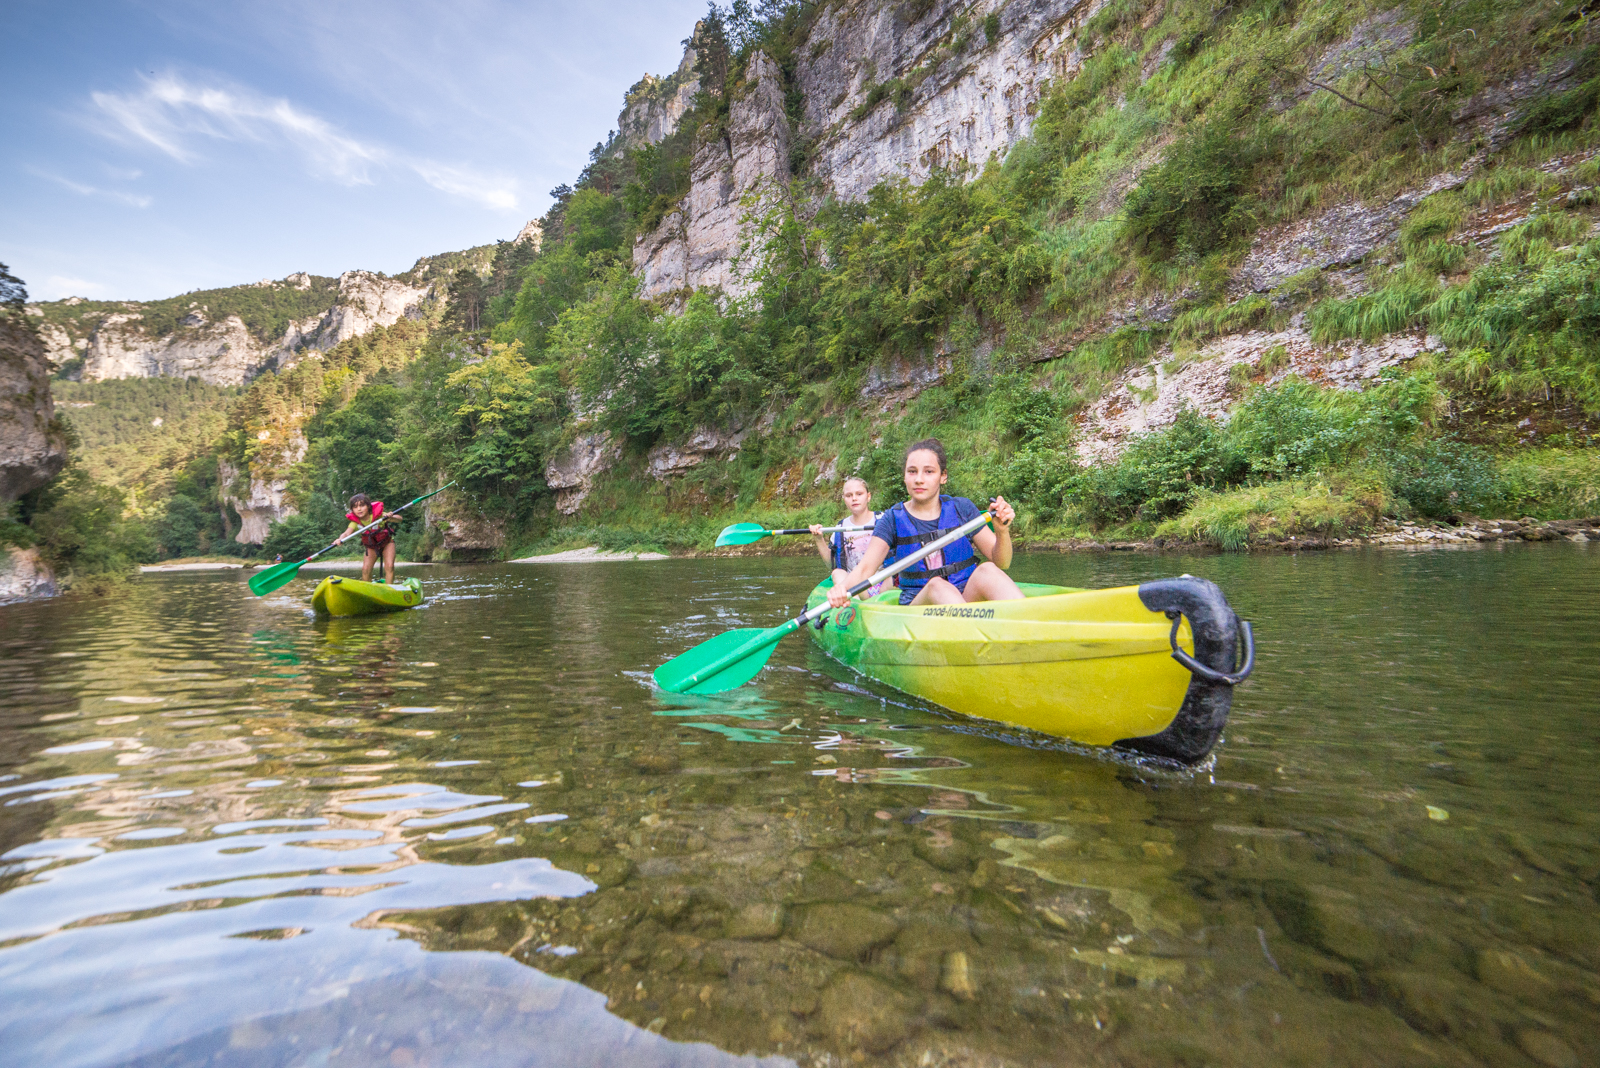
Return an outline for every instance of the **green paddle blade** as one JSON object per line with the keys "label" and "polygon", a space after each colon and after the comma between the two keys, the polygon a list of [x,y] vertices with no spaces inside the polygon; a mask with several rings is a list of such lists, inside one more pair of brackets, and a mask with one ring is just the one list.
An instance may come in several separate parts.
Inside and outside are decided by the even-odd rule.
{"label": "green paddle blade", "polygon": [[286,561],[274,565],[253,575],[247,584],[254,595],[262,596],[279,588],[295,578],[300,567],[305,561]]}
{"label": "green paddle blade", "polygon": [[[719,693],[742,686],[758,673],[770,657],[779,639],[794,628],[786,625],[767,630],[750,628],[733,630],[719,634],[658,667],[652,676],[663,690],[696,694]],[[771,638],[719,668],[718,662],[738,652],[742,647],[754,644],[757,638]],[[691,681],[691,676],[709,667],[713,673],[697,681]]]}
{"label": "green paddle blade", "polygon": [[728,526],[723,529],[717,538],[715,543],[716,547],[747,545],[755,542],[769,535],[770,531],[759,524],[751,523],[741,523]]}

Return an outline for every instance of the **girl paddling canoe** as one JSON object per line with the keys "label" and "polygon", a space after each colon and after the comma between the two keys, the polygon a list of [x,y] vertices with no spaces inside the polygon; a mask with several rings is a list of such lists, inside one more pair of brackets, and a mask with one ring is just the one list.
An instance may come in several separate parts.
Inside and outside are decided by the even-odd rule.
{"label": "girl paddling canoe", "polygon": [[[980,510],[968,499],[947,496],[939,492],[948,479],[944,446],[936,439],[926,439],[908,446],[904,463],[904,478],[908,499],[878,516],[871,539],[860,560],[842,581],[836,576],[827,601],[837,608],[849,603],[849,588],[877,571],[887,559],[901,559],[980,514]],[[1014,509],[1001,498],[996,498],[989,509],[994,529],[984,528],[911,566],[899,575],[901,605],[946,604],[1022,599],[1024,595],[1004,571],[1011,561],[1012,549],[1009,527],[1015,516]],[[989,559],[979,564],[973,548]]]}
{"label": "girl paddling canoe", "polygon": [[[381,555],[383,561],[384,581],[393,586],[396,552],[393,534],[401,520],[397,514],[391,516],[380,525],[361,533],[361,543],[365,550],[362,572],[362,581],[370,581],[374,566]],[[335,542],[340,544],[358,529],[384,517],[384,502],[369,500],[367,495],[358,493],[350,499],[349,525]]]}
{"label": "girl paddling canoe", "polygon": [[[839,584],[861,560],[871,540],[871,530],[879,516],[870,509],[871,492],[864,479],[851,475],[842,485],[841,495],[850,515],[838,521],[840,526],[848,525],[870,528],[861,532],[835,531],[831,540],[824,534],[821,524],[812,524],[810,529],[817,552],[830,567],[835,584]],[[895,581],[891,579],[870,588],[863,596],[872,597],[893,586]]]}

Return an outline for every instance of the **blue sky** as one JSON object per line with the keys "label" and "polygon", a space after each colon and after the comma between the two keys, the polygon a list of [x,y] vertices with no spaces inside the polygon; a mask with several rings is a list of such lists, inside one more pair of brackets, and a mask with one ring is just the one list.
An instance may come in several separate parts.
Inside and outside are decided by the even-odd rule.
{"label": "blue sky", "polygon": [[307,271],[330,276],[352,268],[400,272],[421,256],[509,238],[549,206],[548,190],[577,176],[592,146],[615,125],[623,94],[642,74],[673,71],[704,0],[618,0],[608,3],[368,0],[169,0],[145,3],[8,0],[0,60],[0,260],[27,283],[31,298],[150,299]]}

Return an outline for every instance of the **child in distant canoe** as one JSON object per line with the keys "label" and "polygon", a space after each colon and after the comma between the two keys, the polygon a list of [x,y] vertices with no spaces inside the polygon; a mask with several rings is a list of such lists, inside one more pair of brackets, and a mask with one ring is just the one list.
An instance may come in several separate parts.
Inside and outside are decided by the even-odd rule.
{"label": "child in distant canoe", "polygon": [[[837,608],[849,602],[848,589],[877,571],[888,560],[900,560],[979,515],[981,510],[969,500],[940,493],[948,478],[945,450],[937,439],[926,439],[908,446],[904,462],[904,481],[909,499],[880,514],[862,557],[842,580],[837,577],[827,599]],[[986,527],[913,565],[898,575],[901,605],[952,604],[1024,598],[1022,592],[1003,570],[1011,563],[1012,547],[1009,528],[1016,515],[1013,508],[1000,497],[989,508],[993,529]],[[980,564],[974,550],[989,558]]]}
{"label": "child in distant canoe", "polygon": [[365,550],[362,572],[362,581],[370,581],[375,565],[381,554],[385,582],[393,586],[396,554],[394,532],[401,522],[399,515],[384,516],[384,502],[370,500],[367,495],[358,493],[350,499],[349,525],[336,541],[340,544],[359,529],[377,520],[382,520],[381,524],[361,533],[361,543]]}
{"label": "child in distant canoe", "polygon": [[[836,586],[859,562],[871,539],[871,531],[879,516],[870,509],[871,492],[863,478],[852,476],[844,480],[841,492],[843,500],[850,513],[836,524],[869,528],[860,532],[835,531],[830,540],[819,524],[812,524],[810,529],[817,552],[829,566]],[[890,579],[871,588],[863,596],[872,597],[894,586],[894,580]]]}

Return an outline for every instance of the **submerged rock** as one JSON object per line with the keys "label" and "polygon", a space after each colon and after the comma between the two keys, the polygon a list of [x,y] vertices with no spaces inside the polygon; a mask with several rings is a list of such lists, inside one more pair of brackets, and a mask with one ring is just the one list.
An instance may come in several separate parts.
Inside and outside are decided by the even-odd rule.
{"label": "submerged rock", "polygon": [[872,1054],[884,1054],[905,1039],[912,1032],[910,1015],[918,1009],[913,999],[887,983],[857,972],[844,972],[821,993],[819,1003],[824,1025],[842,1048],[858,1048]]}
{"label": "submerged rock", "polygon": [[757,903],[744,906],[732,915],[726,932],[729,938],[752,940],[766,940],[776,938],[782,933],[784,925],[784,911],[781,905],[762,903]]}
{"label": "submerged rock", "polygon": [[1525,1028],[1517,1032],[1517,1045],[1529,1056],[1539,1063],[1550,1068],[1574,1068],[1578,1063],[1577,1054],[1571,1046],[1561,1038],[1549,1032],[1534,1028]]}
{"label": "submerged rock", "polygon": [[861,905],[842,903],[812,905],[803,910],[791,934],[793,938],[812,949],[839,960],[860,960],[874,949],[890,942],[899,930],[899,924],[893,917]]}
{"label": "submerged rock", "polygon": [[966,952],[954,951],[945,955],[942,962],[939,988],[957,998],[966,1001],[973,1000],[977,994],[977,988],[971,974],[970,962]]}

